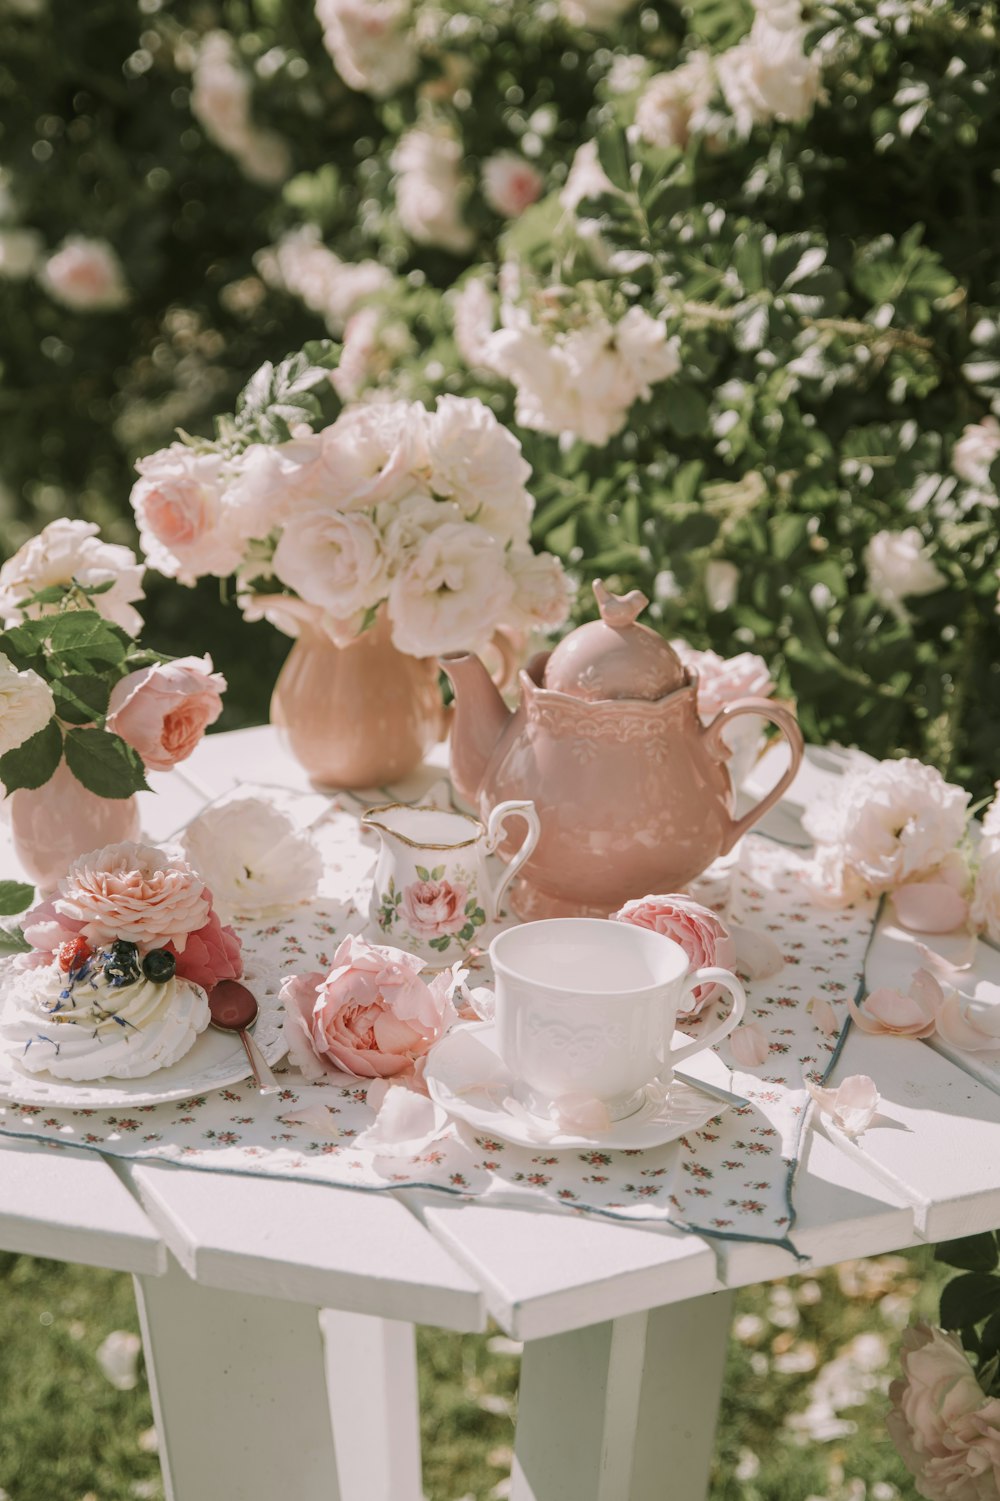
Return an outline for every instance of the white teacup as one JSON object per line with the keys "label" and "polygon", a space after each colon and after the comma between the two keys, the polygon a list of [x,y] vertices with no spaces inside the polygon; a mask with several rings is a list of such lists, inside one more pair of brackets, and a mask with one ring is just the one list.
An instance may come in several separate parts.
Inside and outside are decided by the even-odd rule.
{"label": "white teacup", "polygon": [[[514,1079],[513,1094],[526,1109],[544,1118],[555,1102],[570,1095],[602,1101],[613,1121],[627,1118],[643,1105],[645,1085],[669,1085],[674,1065],[728,1036],[743,1016],[746,1000],[742,985],[730,971],[712,966],[691,970],[682,946],[654,931],[608,919],[566,918],[531,922],[503,931],[492,940],[489,951],[495,975],[495,1022],[498,1053]],[[671,1045],[678,1012],[689,1008],[692,991],[703,984],[718,984],[730,992],[733,1004],[727,1018],[701,1036],[675,1049]]]}

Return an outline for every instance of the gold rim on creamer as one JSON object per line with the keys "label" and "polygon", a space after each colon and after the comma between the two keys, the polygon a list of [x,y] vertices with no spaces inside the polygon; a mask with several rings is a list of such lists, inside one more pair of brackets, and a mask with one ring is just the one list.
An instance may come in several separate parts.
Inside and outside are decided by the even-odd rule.
{"label": "gold rim on creamer", "polygon": [[[444,852],[467,847],[476,843],[485,829],[481,821],[473,816],[457,810],[436,808],[429,805],[413,805],[397,802],[370,808],[362,814],[360,822],[374,827],[414,849]],[[386,813],[399,809],[409,812],[430,812],[451,817],[460,818],[477,826],[481,832],[470,839],[449,843],[438,843],[417,841],[398,831],[387,827],[374,818],[373,814]]]}

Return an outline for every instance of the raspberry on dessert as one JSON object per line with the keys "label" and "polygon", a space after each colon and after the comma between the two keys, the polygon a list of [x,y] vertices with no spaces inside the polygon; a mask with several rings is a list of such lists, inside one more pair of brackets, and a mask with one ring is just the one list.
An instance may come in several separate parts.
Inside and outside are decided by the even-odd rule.
{"label": "raspberry on dessert", "polygon": [[81,969],[94,952],[88,942],[81,935],[64,942],[60,945],[57,956],[60,969],[68,973]]}

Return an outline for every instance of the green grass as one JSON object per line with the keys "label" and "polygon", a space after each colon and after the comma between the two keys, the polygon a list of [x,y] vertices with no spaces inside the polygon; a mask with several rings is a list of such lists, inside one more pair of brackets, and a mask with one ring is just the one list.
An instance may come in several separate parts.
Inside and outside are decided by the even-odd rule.
{"label": "green grass", "polygon": [[[933,1316],[944,1271],[926,1250],[854,1263],[823,1273],[746,1290],[738,1296],[710,1501],[916,1501],[916,1493],[884,1431],[885,1387],[896,1372],[897,1327],[914,1315]],[[0,1253],[0,1484],[10,1501],[154,1501],[162,1495],[146,1383],[124,1393],[111,1386],[97,1365],[96,1350],[111,1330],[138,1330],[130,1280],[122,1275]],[[518,1356],[501,1335],[459,1336],[426,1329],[419,1336],[426,1488],[430,1501],[502,1501],[514,1434]],[[787,1422],[808,1409],[816,1381],[833,1385],[835,1401],[851,1404],[826,1413],[827,1419],[855,1428],[818,1439]],[[863,1359],[852,1367],[842,1357],[852,1350]],[[824,1416],[813,1400],[813,1423]]]}

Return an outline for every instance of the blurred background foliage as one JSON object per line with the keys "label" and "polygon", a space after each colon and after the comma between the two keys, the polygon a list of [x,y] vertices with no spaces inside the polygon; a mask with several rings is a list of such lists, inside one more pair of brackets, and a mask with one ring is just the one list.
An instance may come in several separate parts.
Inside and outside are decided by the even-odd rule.
{"label": "blurred background foliage", "polygon": [[[955,442],[1000,404],[1000,51],[997,4],[928,0],[817,0],[802,7],[809,46],[822,61],[821,88],[807,119],[705,131],[673,148],[652,147],[629,128],[649,76],[740,42],[755,14],[746,0],[628,3],[617,0],[417,0],[401,7],[412,39],[412,76],[388,89],[350,87],[338,73],[307,0],[0,0],[0,479],[0,549],[7,554],[55,515],[80,515],[100,523],[107,538],[135,543],[128,501],[135,458],[169,442],[176,427],[204,433],[258,365],[325,333],[338,338],[359,304],[380,317],[352,395],[382,390],[430,401],[441,390],[480,395],[519,433],[535,472],[536,540],[564,557],[580,582],[578,619],[594,610],[586,584],[596,574],[646,590],[661,629],[723,652],[759,651],[797,702],[808,737],[858,743],[873,754],[918,753],[982,795],[1000,772],[1000,619],[997,615],[997,468],[972,483],[951,466]],[[681,371],[633,406],[624,429],[601,446],[518,427],[510,382],[465,360],[455,344],[453,286],[480,276],[491,295],[502,264],[518,267],[521,306],[541,306],[556,286],[563,307],[643,308],[665,321],[680,353]],[[149,640],[169,651],[211,652],[231,683],[224,726],[260,721],[287,642],[266,625],[246,626],[210,579],[191,592],[149,575]],[[461,230],[444,245],[423,240],[397,201],[399,141],[418,122],[455,140]],[[71,235],[108,241],[119,259],[128,297],[119,307],[68,306],[46,283],[45,263]],[[235,154],[192,102],[199,62],[213,38],[245,85],[254,138]],[[915,526],[945,585],[920,597],[888,600],[862,561],[871,537]],[[386,270],[363,297],[324,298],[315,275],[289,276],[279,250],[293,234],[298,265],[311,244]],[[481,166],[498,152],[517,152],[539,172],[542,200],[508,219],[492,205]],[[595,138],[610,188],[568,213],[559,196],[580,143]]]}

